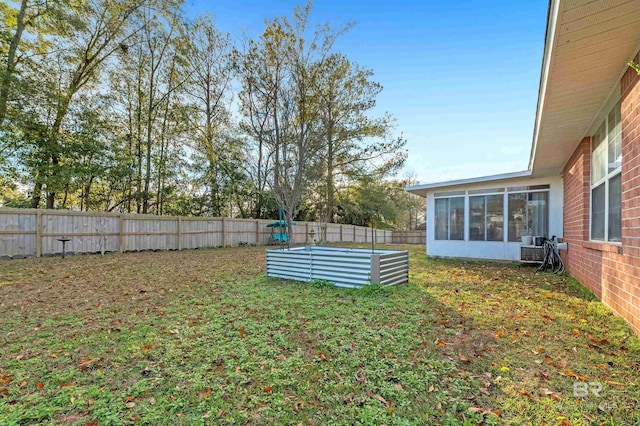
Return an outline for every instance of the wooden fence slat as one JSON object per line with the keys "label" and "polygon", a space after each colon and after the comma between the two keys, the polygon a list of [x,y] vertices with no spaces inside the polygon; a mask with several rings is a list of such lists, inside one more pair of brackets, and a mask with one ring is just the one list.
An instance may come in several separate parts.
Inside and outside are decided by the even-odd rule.
{"label": "wooden fence slat", "polygon": [[41,257],[42,255],[42,212],[41,210],[37,210],[36,217],[36,257]]}

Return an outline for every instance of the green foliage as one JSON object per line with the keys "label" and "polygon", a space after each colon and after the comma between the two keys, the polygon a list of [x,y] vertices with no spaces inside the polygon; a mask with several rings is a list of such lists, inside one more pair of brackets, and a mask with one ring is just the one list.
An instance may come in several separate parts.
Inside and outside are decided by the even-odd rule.
{"label": "green foliage", "polygon": [[316,279],[312,280],[307,283],[309,287],[320,289],[324,289],[335,288],[335,284],[333,282],[323,279]]}
{"label": "green foliage", "polygon": [[359,288],[359,293],[365,296],[377,297],[389,295],[390,289],[378,283],[370,283],[372,284],[364,285]]}

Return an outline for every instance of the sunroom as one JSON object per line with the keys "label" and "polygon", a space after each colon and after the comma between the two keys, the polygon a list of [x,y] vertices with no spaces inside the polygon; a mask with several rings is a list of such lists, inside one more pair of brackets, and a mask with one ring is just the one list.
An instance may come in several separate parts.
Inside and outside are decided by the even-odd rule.
{"label": "sunroom", "polygon": [[520,260],[523,237],[526,245],[527,236],[562,237],[563,219],[563,186],[561,177],[533,178],[530,171],[519,172],[485,177],[412,186],[406,190],[426,198],[427,214],[427,229],[426,246],[428,256],[475,258],[506,260]]}

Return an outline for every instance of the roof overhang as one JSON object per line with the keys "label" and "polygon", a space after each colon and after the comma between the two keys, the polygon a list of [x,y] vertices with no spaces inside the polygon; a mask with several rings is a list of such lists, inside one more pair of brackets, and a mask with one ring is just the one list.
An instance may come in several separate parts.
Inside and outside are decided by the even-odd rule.
{"label": "roof overhang", "polygon": [[487,183],[516,178],[531,176],[531,171],[527,170],[523,171],[501,174],[479,177],[431,183],[415,185],[406,187],[404,190],[426,198],[428,191],[438,189],[453,187],[463,185],[469,185],[479,183]]}
{"label": "roof overhang", "polygon": [[537,110],[529,168],[534,176],[559,175],[578,144],[585,137],[606,101],[616,87],[627,68],[627,64],[637,53],[640,42],[640,0],[550,0]]}

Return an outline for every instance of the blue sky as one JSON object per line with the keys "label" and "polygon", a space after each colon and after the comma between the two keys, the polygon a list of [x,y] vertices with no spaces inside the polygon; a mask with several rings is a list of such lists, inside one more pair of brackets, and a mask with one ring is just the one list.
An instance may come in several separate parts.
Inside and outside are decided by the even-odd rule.
{"label": "blue sky", "polygon": [[[523,170],[527,167],[533,131],[546,22],[547,4],[545,0],[493,1],[481,0],[457,2],[441,1],[342,1],[316,0],[313,5],[312,19],[314,23],[329,22],[336,26],[355,21],[355,26],[337,42],[336,48],[361,65],[372,69],[384,89],[378,99],[377,114],[387,111],[397,118],[397,132],[402,131],[408,142],[409,158],[402,174],[413,173],[422,183]],[[192,13],[210,12],[215,15],[219,28],[237,40],[244,34],[253,37],[261,33],[266,19],[290,14],[297,1],[225,0],[214,1],[187,0],[186,8]]]}

